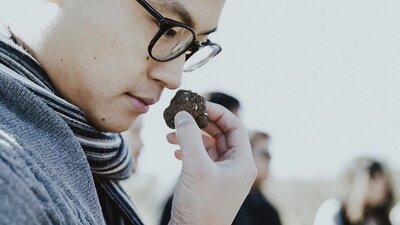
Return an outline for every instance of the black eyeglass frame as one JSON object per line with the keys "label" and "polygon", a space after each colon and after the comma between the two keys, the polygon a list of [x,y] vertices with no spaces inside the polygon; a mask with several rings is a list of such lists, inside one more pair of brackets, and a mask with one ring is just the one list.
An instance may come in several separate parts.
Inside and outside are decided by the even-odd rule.
{"label": "black eyeglass frame", "polygon": [[[185,53],[186,53],[186,61],[193,55],[202,48],[206,46],[215,46],[218,50],[210,57],[214,57],[222,51],[222,48],[217,44],[212,42],[208,39],[204,42],[200,42],[196,40],[197,36],[194,30],[190,27],[178,21],[164,17],[150,5],[147,1],[143,0],[137,0],[138,3],[142,5],[145,10],[147,11],[158,21],[160,29],[159,30],[150,42],[148,48],[148,52],[151,58],[157,61],[162,62],[166,62],[174,59],[180,56]],[[167,31],[174,27],[182,27],[190,31],[193,35],[193,39],[191,43],[185,48],[174,55],[165,59],[161,59],[157,58],[152,54],[152,50],[155,44],[159,39]],[[200,66],[204,65],[205,63],[201,65]]]}

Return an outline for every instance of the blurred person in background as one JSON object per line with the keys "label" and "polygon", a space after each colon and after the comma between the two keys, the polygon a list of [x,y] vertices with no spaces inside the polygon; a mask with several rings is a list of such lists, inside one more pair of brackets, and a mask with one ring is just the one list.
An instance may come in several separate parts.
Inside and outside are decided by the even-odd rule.
{"label": "blurred person in background", "polygon": [[138,161],[141,151],[144,146],[143,141],[141,136],[141,132],[143,125],[143,119],[140,117],[138,117],[130,128],[126,131],[121,134],[124,136],[130,150],[131,150],[132,154],[132,173],[135,173],[137,168]]}
{"label": "blurred person in background", "polygon": [[258,174],[250,192],[247,197],[234,220],[233,225],[281,225],[280,217],[278,212],[275,208],[262,193],[262,187],[265,182],[268,179],[270,172],[271,155],[268,147],[270,138],[267,133],[260,131],[249,131],[249,137],[252,149],[254,160],[257,168]]}
{"label": "blurred person in background", "polygon": [[130,198],[131,198],[135,208],[140,214],[145,223],[151,224],[155,224],[150,220],[152,219],[148,213],[153,209],[154,194],[152,194],[158,190],[156,190],[158,178],[153,177],[149,174],[141,173],[137,169],[141,153],[144,146],[141,133],[142,131],[144,121],[143,116],[139,116],[128,130],[122,133],[122,137],[123,136],[132,154],[132,174],[129,179],[124,180],[119,183]]}
{"label": "blurred person in background", "polygon": [[[220,92],[208,92],[203,95],[206,99],[207,101],[218,104],[223,106],[231,112],[236,116],[239,117],[240,107],[240,101],[236,98],[226,93]],[[159,225],[168,225],[169,220],[170,220],[172,205],[173,198],[173,194],[171,194],[168,198],[163,207]]]}
{"label": "blurred person in background", "polygon": [[400,225],[400,202],[397,203],[397,204],[392,210],[390,214],[390,219],[392,223],[392,225]]}
{"label": "blurred person in background", "polygon": [[363,157],[354,160],[345,176],[345,194],[342,201],[335,199],[330,199],[324,202],[319,209],[315,218],[314,225],[391,225],[389,217],[390,210],[393,204],[394,198],[394,194],[388,169],[380,162],[372,158]]}
{"label": "blurred person in background", "polygon": [[236,98],[228,94],[221,92],[209,92],[204,95],[207,100],[208,101],[219,104],[223,106],[233,113],[235,115],[238,117],[240,117],[240,112],[241,106],[240,101]]}

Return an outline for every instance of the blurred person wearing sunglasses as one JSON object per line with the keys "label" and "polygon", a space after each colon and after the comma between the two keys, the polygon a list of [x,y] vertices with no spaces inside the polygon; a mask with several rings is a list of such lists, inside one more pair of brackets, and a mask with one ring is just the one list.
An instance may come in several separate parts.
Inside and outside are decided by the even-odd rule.
{"label": "blurred person wearing sunglasses", "polygon": [[[1,0],[0,7],[1,33],[0,42],[0,224],[142,224],[129,199],[117,181],[128,178],[133,168],[131,153],[119,133],[128,129],[139,115],[146,113],[152,105],[158,102],[164,89],[176,89],[180,86],[183,71],[189,72],[201,67],[221,51],[221,47],[208,39],[209,34],[216,31],[224,0],[120,0],[116,1],[106,0],[31,0]],[[200,130],[189,113],[181,112],[175,116],[176,132],[167,136],[169,143],[181,145],[176,154],[182,161],[182,170],[175,194],[170,224],[195,224],[221,225],[230,224],[248,192],[256,174],[246,130],[237,118],[226,109],[214,104],[208,104],[209,126],[203,129],[211,140],[204,146]]]}

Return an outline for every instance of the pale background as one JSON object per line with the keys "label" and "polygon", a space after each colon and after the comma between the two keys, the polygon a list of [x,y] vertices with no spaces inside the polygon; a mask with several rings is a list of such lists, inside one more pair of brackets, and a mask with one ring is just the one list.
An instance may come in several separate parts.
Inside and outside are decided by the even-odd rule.
{"label": "pale background", "polygon": [[[400,12],[400,1],[313,1],[309,0],[261,1],[250,0],[246,2],[231,0],[226,3],[218,32],[209,38],[223,45],[223,52],[208,65],[196,72],[184,74],[183,87],[201,93],[211,90],[220,90],[225,91],[239,98],[243,103],[242,119],[249,128],[257,128],[268,131],[273,138],[271,147],[274,159],[273,168],[275,176],[285,178],[301,177],[306,178],[333,176],[352,158],[361,154],[376,155],[385,160],[395,169],[400,169],[400,140],[399,136],[400,122]],[[158,105],[152,108],[145,118],[143,137],[146,145],[139,164],[140,170],[171,177],[179,168],[179,164],[173,157],[174,147],[167,144],[165,136],[169,131],[162,119],[162,112],[174,93],[167,91]]]}
{"label": "pale background", "polygon": [[[273,179],[270,183],[271,196],[280,207],[286,224],[311,224],[314,211],[323,199],[335,194],[337,183],[329,183],[338,177],[353,158],[362,155],[376,156],[387,163],[394,170],[400,170],[400,140],[399,136],[400,122],[400,15],[400,1],[298,0],[249,0],[245,1],[227,0],[218,32],[209,38],[221,44],[223,52],[205,67],[193,73],[184,74],[183,87],[200,93],[215,90],[225,91],[240,99],[243,106],[242,119],[249,128],[257,128],[268,132],[272,135],[271,149],[273,157],[272,171]],[[167,144],[165,136],[169,131],[162,118],[162,112],[175,92],[167,91],[159,104],[151,109],[144,119],[143,139],[146,145],[141,156],[136,181],[131,181],[137,189],[145,187],[138,198],[145,198],[145,191],[151,197],[145,208],[144,216],[151,215],[145,219],[155,224],[160,208],[155,209],[172,190],[180,169],[180,163],[172,154],[177,147]],[[289,212],[289,204],[281,201],[299,202],[300,207]],[[300,195],[307,200],[297,199]],[[308,210],[307,214],[298,210]]]}
{"label": "pale background", "polygon": [[[224,51],[207,66],[195,72],[184,75],[183,88],[202,93],[215,90],[228,92],[241,100],[243,106],[242,117],[244,123],[251,129],[257,128],[268,132],[272,135],[271,149],[273,157],[272,170],[273,176],[265,190],[279,208],[286,225],[309,225],[321,200],[337,195],[340,184],[337,179],[351,160],[359,155],[370,155],[378,157],[388,164],[393,171],[400,171],[400,140],[399,136],[400,122],[400,24],[400,1],[396,0],[257,0],[227,0],[218,32],[209,38],[222,45]],[[160,206],[172,189],[180,170],[180,162],[174,158],[173,151],[177,148],[166,143],[165,136],[169,131],[162,118],[162,112],[175,92],[167,91],[159,104],[151,109],[144,119],[143,139],[146,145],[140,159],[138,173],[124,184],[135,201],[145,221],[152,225],[158,221]],[[34,13],[28,1],[19,1],[22,10]]]}

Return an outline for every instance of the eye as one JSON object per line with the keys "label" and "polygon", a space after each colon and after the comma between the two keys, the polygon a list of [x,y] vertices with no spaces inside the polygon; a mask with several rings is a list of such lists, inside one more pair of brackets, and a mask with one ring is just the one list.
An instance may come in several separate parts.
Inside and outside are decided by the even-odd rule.
{"label": "eye", "polygon": [[164,34],[165,37],[168,38],[173,38],[177,35],[177,31],[175,31],[175,30],[171,28],[172,29],[168,29]]}

